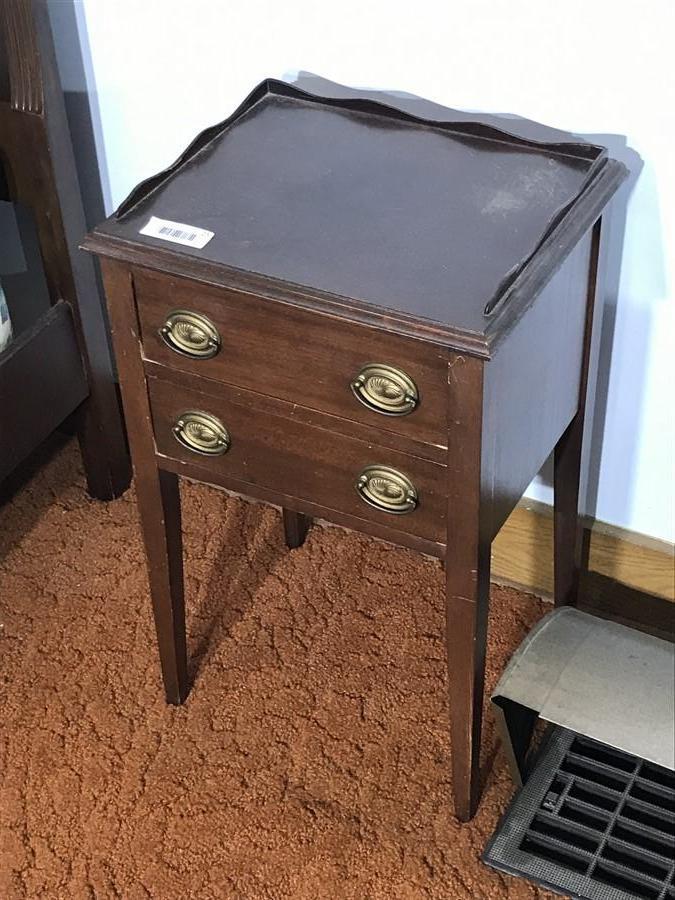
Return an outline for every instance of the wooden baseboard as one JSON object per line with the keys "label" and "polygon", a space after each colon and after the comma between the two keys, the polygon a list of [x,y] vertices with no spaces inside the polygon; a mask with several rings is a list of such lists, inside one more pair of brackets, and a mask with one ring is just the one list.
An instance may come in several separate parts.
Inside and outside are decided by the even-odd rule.
{"label": "wooden baseboard", "polygon": [[582,574],[580,589],[579,608],[596,616],[609,619],[652,634],[675,643],[675,602],[637,590],[599,573],[585,570]]}
{"label": "wooden baseboard", "polygon": [[[584,536],[585,553],[589,570],[652,596],[675,600],[675,551],[672,545],[602,523],[594,522],[586,526]],[[517,507],[507,521],[493,543],[492,562],[492,579],[520,587],[544,597],[551,597],[553,593],[553,520],[551,507],[527,500],[525,505]]]}

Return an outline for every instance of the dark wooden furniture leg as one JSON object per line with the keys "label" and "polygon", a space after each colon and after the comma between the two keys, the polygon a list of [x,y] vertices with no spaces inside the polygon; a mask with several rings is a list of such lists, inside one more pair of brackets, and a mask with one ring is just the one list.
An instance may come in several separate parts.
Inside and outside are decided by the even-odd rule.
{"label": "dark wooden furniture leg", "polygon": [[148,465],[143,461],[134,460],[138,503],[147,557],[150,586],[165,694],[168,703],[178,705],[184,701],[189,691],[186,644],[180,499],[177,475],[156,468],[153,461]]}
{"label": "dark wooden furniture leg", "polygon": [[290,549],[298,548],[303,544],[312,521],[310,517],[286,508],[282,508],[284,533],[286,545]]}
{"label": "dark wooden furniture leg", "polygon": [[180,499],[177,475],[158,469],[151,425],[151,415],[142,361],[138,349],[138,328],[131,274],[123,265],[103,260],[102,267],[109,306],[111,325],[116,342],[119,377],[131,452],[140,517],[147,558],[149,579],[166,701],[172,704],[181,704],[189,692],[185,624]]}
{"label": "dark wooden furniture leg", "polygon": [[583,525],[579,509],[580,482],[582,463],[582,448],[594,312],[596,308],[596,295],[598,288],[602,220],[598,219],[594,227],[591,244],[587,293],[586,319],[579,393],[579,404],[576,414],[556,444],[554,452],[554,600],[556,606],[573,605],[577,603],[581,566]]}
{"label": "dark wooden furniture leg", "polygon": [[[78,440],[83,460],[88,490],[91,496],[100,500],[110,500],[121,495],[129,485],[131,475],[124,426],[121,416],[120,402],[110,367],[107,372],[97,372],[91,364],[96,344],[88,343],[85,364],[88,371],[90,394],[78,413]],[[103,319],[98,325],[104,330]],[[93,305],[98,298],[93,298]]]}
{"label": "dark wooden furniture leg", "polygon": [[[483,384],[483,366],[481,361],[458,355],[449,365],[447,546],[445,563],[446,585],[446,642],[448,659],[453,783],[455,814],[462,821],[469,821],[475,813],[480,795],[480,773],[479,769],[490,578],[490,559],[491,537],[486,520],[485,505],[481,498],[481,479]],[[463,452],[459,455],[452,450],[458,435],[463,435]]]}
{"label": "dark wooden furniture leg", "polygon": [[579,485],[583,423],[583,411],[579,410],[565,432],[557,442],[554,453],[554,601],[556,606],[575,605],[577,600],[581,561],[581,537],[582,527],[578,509],[579,495]]}
{"label": "dark wooden furniture leg", "polygon": [[459,552],[456,562],[446,562],[446,632],[449,678],[453,784],[455,813],[459,821],[468,822],[476,812],[480,794],[480,756],[490,574],[490,545],[478,541],[467,532],[466,543],[461,554],[467,558],[459,565]]}

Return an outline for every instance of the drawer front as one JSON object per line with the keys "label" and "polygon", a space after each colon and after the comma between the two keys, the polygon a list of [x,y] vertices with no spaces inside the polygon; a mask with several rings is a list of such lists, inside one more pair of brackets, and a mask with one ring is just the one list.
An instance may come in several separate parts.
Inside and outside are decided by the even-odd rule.
{"label": "drawer front", "polygon": [[162,455],[203,467],[205,482],[211,472],[220,482],[229,479],[250,485],[254,497],[256,485],[348,515],[367,520],[437,543],[445,542],[446,466],[275,415],[242,400],[242,393],[221,386],[217,395],[184,388],[162,379],[149,378],[148,382],[157,451]]}
{"label": "drawer front", "polygon": [[279,302],[237,292],[207,286],[145,270],[135,270],[134,279],[145,359],[185,372],[220,381],[431,444],[447,446],[446,409],[447,379],[446,351],[438,347],[316,313],[299,310]]}

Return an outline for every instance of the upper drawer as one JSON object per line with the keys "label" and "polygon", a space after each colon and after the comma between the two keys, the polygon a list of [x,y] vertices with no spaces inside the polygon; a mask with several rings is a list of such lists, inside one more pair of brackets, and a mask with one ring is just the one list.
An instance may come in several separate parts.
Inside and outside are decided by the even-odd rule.
{"label": "upper drawer", "polygon": [[[146,270],[134,270],[134,280],[145,358],[185,372],[204,376],[412,438],[425,443],[446,446],[447,361],[443,348],[289,306],[280,302],[230,290],[215,288]],[[196,329],[185,316],[170,316],[177,311],[186,311],[207,318],[196,322]],[[207,355],[196,358],[188,354],[201,347]],[[209,322],[214,331],[209,335]]]}

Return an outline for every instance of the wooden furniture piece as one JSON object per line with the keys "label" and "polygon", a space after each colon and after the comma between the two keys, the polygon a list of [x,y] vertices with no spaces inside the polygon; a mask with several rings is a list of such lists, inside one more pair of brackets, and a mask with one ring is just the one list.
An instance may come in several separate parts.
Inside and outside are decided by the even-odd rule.
{"label": "wooden furniture piece", "polygon": [[[422,120],[397,107],[367,99],[318,97],[281,82],[265,81],[228,120],[200,135],[173,167],[138,186],[116,214],[90,234],[84,246],[101,257],[134,464],[167,701],[180,704],[188,694],[178,474],[227,488],[282,506],[288,546],[299,546],[311,517],[323,518],[444,559],[455,810],[460,820],[471,818],[479,798],[479,761],[491,542],[527,485],[555,446],[557,602],[573,603],[578,582],[578,493],[582,424],[593,307],[601,244],[601,214],[626,172],[601,149],[540,127],[535,139],[501,131],[473,116],[445,110],[445,119]],[[199,227],[214,234],[202,248],[193,246]],[[152,216],[159,218],[154,237],[142,233]]]}
{"label": "wooden furniture piece", "polygon": [[3,278],[14,329],[14,340],[0,355],[0,481],[71,414],[75,413],[89,489],[93,496],[106,500],[118,495],[129,485],[131,469],[109,346],[103,306],[93,261],[77,250],[86,229],[63,98],[56,66],[46,3],[42,0],[0,0],[0,199],[6,211],[12,203],[27,268]]}

